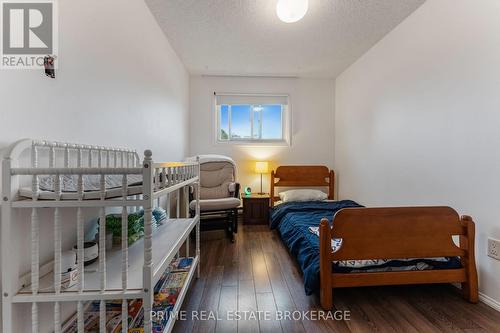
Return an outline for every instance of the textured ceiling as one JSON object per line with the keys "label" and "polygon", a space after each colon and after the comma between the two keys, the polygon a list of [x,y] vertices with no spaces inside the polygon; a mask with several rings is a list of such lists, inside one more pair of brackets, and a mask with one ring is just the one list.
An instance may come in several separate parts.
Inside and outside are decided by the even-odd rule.
{"label": "textured ceiling", "polygon": [[281,22],[276,16],[275,7],[278,0],[145,0],[174,48],[191,74],[296,76],[313,77],[335,77],[351,64],[386,34],[422,4],[426,0],[309,0],[309,11],[301,21],[289,24]]}

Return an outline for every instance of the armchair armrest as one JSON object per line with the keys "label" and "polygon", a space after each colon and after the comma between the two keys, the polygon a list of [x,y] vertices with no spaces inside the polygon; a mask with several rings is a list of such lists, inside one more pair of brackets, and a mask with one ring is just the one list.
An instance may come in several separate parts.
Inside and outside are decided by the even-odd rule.
{"label": "armchair armrest", "polygon": [[[229,193],[230,193],[232,197],[240,199],[240,189],[241,187],[239,183],[234,182],[229,184]],[[195,199],[194,194],[195,191],[194,186],[189,186],[189,202],[190,202]]]}
{"label": "armchair armrest", "polygon": [[234,196],[232,197],[239,198],[240,196],[240,184],[236,182],[229,184],[229,192]]}

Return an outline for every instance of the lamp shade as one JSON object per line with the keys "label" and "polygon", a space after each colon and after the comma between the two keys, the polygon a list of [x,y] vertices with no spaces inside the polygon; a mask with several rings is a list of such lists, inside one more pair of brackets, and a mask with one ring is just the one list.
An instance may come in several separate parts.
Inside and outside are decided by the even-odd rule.
{"label": "lamp shade", "polygon": [[256,162],[255,168],[255,172],[261,174],[268,173],[269,163],[266,161],[259,161],[261,162]]}

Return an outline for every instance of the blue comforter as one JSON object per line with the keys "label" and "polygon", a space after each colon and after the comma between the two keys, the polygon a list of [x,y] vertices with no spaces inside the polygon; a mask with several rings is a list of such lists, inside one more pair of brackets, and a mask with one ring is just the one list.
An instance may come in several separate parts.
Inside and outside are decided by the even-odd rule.
{"label": "blue comforter", "polygon": [[[327,218],[331,225],[334,214],[341,209],[346,208],[363,207],[352,200],[345,200],[331,202],[320,201],[312,202],[296,202],[282,203],[271,210],[270,216],[272,229],[277,229],[279,232],[283,241],[291,253],[296,259],[303,273],[305,291],[308,296],[319,290],[319,274],[320,270],[319,251],[319,237],[308,230],[309,227],[318,227],[322,218]],[[458,257],[447,257],[443,260],[423,259],[397,260],[390,260],[381,265],[363,267],[362,270],[367,269],[390,267],[401,267],[413,265],[419,263],[429,264],[430,269],[441,269],[456,268],[460,267],[460,262]],[[335,264],[335,270],[340,273],[349,273],[352,269]]]}
{"label": "blue comforter", "polygon": [[315,201],[317,202],[296,202],[282,203],[271,210],[271,229],[278,229],[282,239],[291,253],[296,259],[303,273],[305,290],[306,294],[310,295],[319,289],[319,271],[320,267],[319,254],[319,237],[308,231],[309,227],[318,227],[322,218],[327,218],[331,225],[334,214],[341,209],[353,207],[363,207],[353,201],[347,200],[342,201],[328,202]]}

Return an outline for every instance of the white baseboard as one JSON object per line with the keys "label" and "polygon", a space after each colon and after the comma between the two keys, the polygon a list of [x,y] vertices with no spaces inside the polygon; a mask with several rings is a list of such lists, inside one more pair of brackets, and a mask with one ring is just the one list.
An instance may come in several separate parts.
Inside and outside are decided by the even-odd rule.
{"label": "white baseboard", "polygon": [[[500,302],[490,297],[483,293],[479,292],[479,301],[487,305],[497,311],[500,312]],[[461,285],[458,283],[452,283],[452,285],[453,285],[459,289],[461,289]]]}
{"label": "white baseboard", "polygon": [[479,293],[479,300],[483,303],[487,305],[497,311],[500,312],[500,302],[480,292]]}

